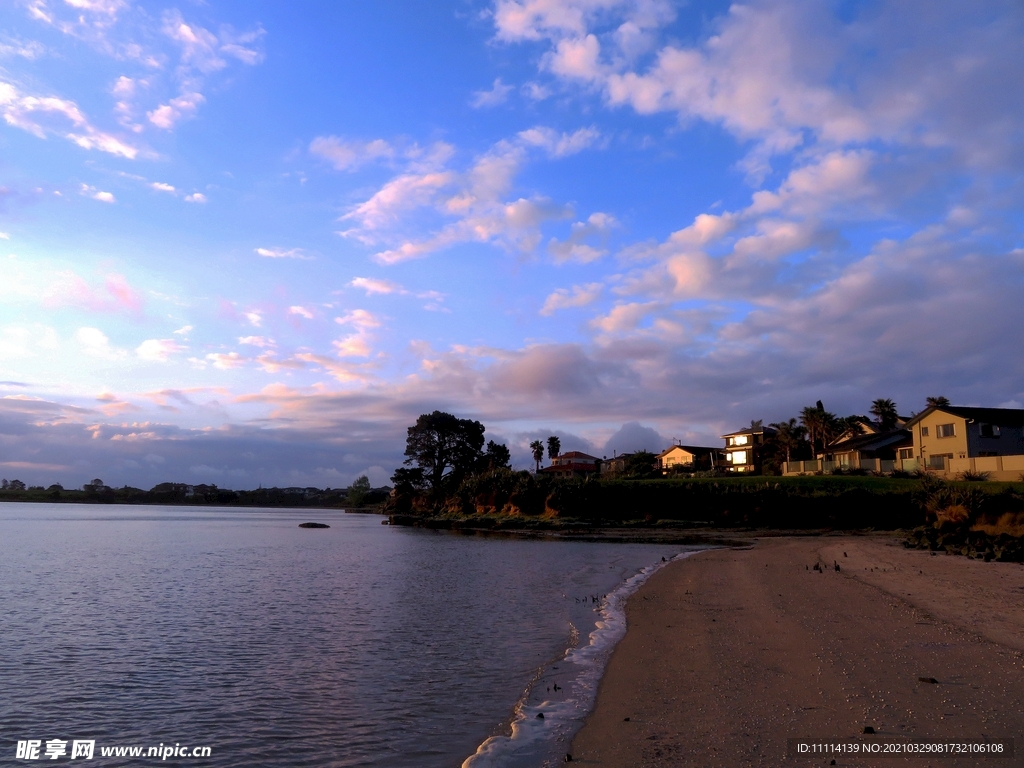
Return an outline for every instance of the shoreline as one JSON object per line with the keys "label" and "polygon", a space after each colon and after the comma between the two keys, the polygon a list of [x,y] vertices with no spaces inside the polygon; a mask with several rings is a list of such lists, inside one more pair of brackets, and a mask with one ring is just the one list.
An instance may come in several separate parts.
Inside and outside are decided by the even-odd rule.
{"label": "shoreline", "polygon": [[[590,766],[713,766],[829,764],[827,760],[787,757],[787,738],[842,739],[861,736],[867,726],[883,737],[978,740],[1016,738],[1017,754],[1001,765],[1024,765],[1024,590],[1024,566],[1011,563],[991,563],[903,548],[894,534],[760,537],[751,549],[710,549],[658,570],[627,602],[628,630],[612,654],[600,683],[594,708],[571,744],[572,762]],[[980,764],[976,758],[944,758],[919,764],[951,766]],[[871,759],[841,757],[836,765],[889,764]]]}

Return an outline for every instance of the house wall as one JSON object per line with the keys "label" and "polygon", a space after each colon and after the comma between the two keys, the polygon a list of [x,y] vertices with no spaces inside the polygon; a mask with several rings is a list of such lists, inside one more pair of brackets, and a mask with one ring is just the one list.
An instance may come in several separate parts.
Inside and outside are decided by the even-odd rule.
{"label": "house wall", "polygon": [[[916,457],[921,457],[925,466],[929,466],[929,458],[934,455],[951,454],[953,459],[968,458],[967,426],[966,420],[940,411],[935,411],[913,426],[914,453]],[[938,427],[944,424],[954,424],[954,433],[952,437],[938,438]],[[923,436],[921,428],[927,428],[928,436]]]}
{"label": "house wall", "polygon": [[694,454],[688,452],[681,449],[676,449],[671,452],[662,458],[662,463],[663,467],[669,467],[681,464],[685,465],[694,463],[695,458]]}
{"label": "house wall", "polygon": [[1011,427],[999,425],[1001,434],[997,437],[985,437],[981,435],[982,423],[976,422],[966,424],[968,448],[968,457],[978,457],[982,453],[994,453],[1000,456],[1024,454],[1024,430],[1020,427]]}

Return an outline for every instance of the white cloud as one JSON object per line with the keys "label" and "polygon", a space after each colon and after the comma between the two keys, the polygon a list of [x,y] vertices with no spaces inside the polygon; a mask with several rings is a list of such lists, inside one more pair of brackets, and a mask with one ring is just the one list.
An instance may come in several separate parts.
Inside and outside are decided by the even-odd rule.
{"label": "white cloud", "polygon": [[244,316],[252,326],[257,327],[261,327],[262,323],[262,314],[257,311],[244,312]]}
{"label": "white cloud", "polygon": [[[551,240],[548,247],[556,263],[572,262],[587,263],[597,260],[608,253],[603,247],[612,229],[618,225],[617,220],[609,214],[595,211],[586,222],[577,222],[572,225],[570,236],[565,241]],[[596,239],[599,247],[588,244],[586,240]]]}
{"label": "white cloud", "polygon": [[545,316],[551,316],[557,311],[564,309],[582,307],[587,306],[595,301],[601,294],[603,287],[600,283],[591,283],[581,286],[573,286],[571,293],[565,289],[557,289],[547,297],[539,314]]}
{"label": "white cloud", "polygon": [[475,91],[469,105],[475,108],[483,108],[496,106],[504,103],[507,99],[510,92],[514,90],[513,86],[502,83],[501,78],[495,78],[491,89],[487,90]]}
{"label": "white cloud", "polygon": [[147,117],[152,124],[164,130],[172,130],[178,121],[194,116],[200,105],[205,102],[205,98],[200,92],[184,93],[177,97],[147,113]]}
{"label": "white cloud", "polygon": [[310,310],[300,306],[291,306],[288,310],[288,315],[293,315],[300,316],[306,319],[314,319],[314,314]]}
{"label": "white cloud", "polygon": [[405,289],[398,284],[388,280],[382,279],[357,277],[350,282],[350,286],[367,291],[367,295],[380,294],[405,293]]}
{"label": "white cloud", "polygon": [[266,258],[281,259],[281,258],[305,260],[309,260],[313,257],[304,254],[303,249],[299,248],[286,249],[278,248],[263,248],[261,247],[254,250],[260,256]]}
{"label": "white cloud", "polygon": [[238,343],[243,345],[254,346],[261,348],[274,347],[276,343],[271,339],[260,336],[246,336],[238,338]]}
{"label": "white cloud", "polygon": [[95,200],[107,203],[115,203],[116,199],[112,192],[102,191],[84,183],[80,185],[80,192],[82,195],[90,197]]}
{"label": "white cloud", "polygon": [[176,188],[172,185],[166,183],[160,182],[152,182],[149,186],[153,189],[157,191],[166,192],[172,194],[176,194],[177,192]]}
{"label": "white cloud", "polygon": [[322,157],[332,164],[336,170],[352,170],[366,163],[381,159],[389,159],[395,156],[395,148],[382,138],[365,142],[345,140],[336,136],[324,136],[315,138],[310,144],[309,149],[310,153]]}
{"label": "white cloud", "polygon": [[600,140],[601,134],[597,129],[592,127],[580,129],[571,134],[560,133],[549,127],[538,126],[518,133],[519,138],[529,145],[543,148],[551,157],[563,157],[577,153],[591,147]]}
{"label": "white cloud", "polygon": [[166,362],[172,354],[184,351],[187,349],[176,341],[168,339],[151,339],[143,342],[136,348],[136,353],[139,359],[156,362]]}
{"label": "white cloud", "polygon": [[106,360],[116,360],[123,359],[127,354],[124,350],[112,347],[107,336],[99,329],[92,327],[81,327],[74,333],[74,338],[84,354]]}
{"label": "white cloud", "polygon": [[186,325],[172,332],[176,335],[186,336],[193,330],[193,326],[189,325]]}
{"label": "white cloud", "polygon": [[193,203],[204,204],[207,202],[207,198],[203,193],[196,192],[184,198],[186,202]]}
{"label": "white cloud", "polygon": [[216,368],[223,370],[228,370],[242,367],[248,361],[236,352],[228,353],[210,353],[205,356],[205,360],[210,362]]}
{"label": "white cloud", "polygon": [[24,94],[11,83],[0,80],[0,112],[7,124],[29,132],[42,140],[51,134],[60,135],[85,149],[94,149],[134,160],[140,152],[137,148],[108,133],[99,130],[93,126],[75,102],[53,96],[37,96]]}

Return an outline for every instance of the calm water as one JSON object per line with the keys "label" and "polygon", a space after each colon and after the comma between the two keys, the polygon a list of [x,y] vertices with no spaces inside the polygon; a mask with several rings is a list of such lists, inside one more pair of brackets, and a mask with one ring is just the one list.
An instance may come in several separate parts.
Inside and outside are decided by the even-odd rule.
{"label": "calm water", "polygon": [[[486,538],[381,525],[380,517],[328,511],[192,509],[177,507],[112,507],[5,503],[0,512],[0,763],[13,762],[17,739],[95,739],[98,764],[151,764],[160,760],[101,759],[100,746],[176,744],[212,747],[212,758],[162,761],[166,764],[217,766],[459,766],[481,747],[471,766],[538,766],[565,752],[565,741],[579,724],[610,646],[621,632],[623,583],[639,571],[680,553],[681,547]],[[328,530],[299,529],[304,520],[328,522]],[[514,721],[516,739],[506,738]]]}

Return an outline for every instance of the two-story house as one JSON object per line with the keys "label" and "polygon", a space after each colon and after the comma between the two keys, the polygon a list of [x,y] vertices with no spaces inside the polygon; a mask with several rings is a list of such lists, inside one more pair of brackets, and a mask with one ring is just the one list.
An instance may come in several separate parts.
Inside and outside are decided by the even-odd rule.
{"label": "two-story house", "polygon": [[549,467],[543,468],[541,472],[558,477],[584,476],[598,472],[600,460],[596,457],[577,451],[570,451],[558,455],[553,458]]}
{"label": "two-story house", "polygon": [[757,474],[761,472],[762,466],[762,459],[761,454],[765,439],[774,436],[777,432],[772,428],[753,424],[751,427],[721,436],[726,442],[724,468],[728,471],[740,473]]}
{"label": "two-story house", "polygon": [[900,450],[904,468],[916,466],[930,470],[951,473],[969,471],[990,473],[993,479],[1018,479],[1024,468],[1024,409],[990,408],[951,406],[933,406],[909,420],[905,427],[912,432],[912,447]]}

